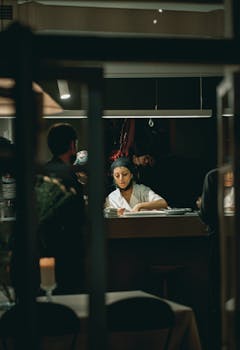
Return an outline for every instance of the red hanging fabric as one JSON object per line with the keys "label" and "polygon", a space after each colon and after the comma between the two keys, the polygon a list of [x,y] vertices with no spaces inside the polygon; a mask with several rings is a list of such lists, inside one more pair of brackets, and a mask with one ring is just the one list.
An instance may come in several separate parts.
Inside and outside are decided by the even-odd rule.
{"label": "red hanging fabric", "polygon": [[124,156],[128,157],[129,155],[129,151],[133,145],[134,141],[135,133],[135,120],[133,119],[125,119],[123,123],[120,135],[120,145],[119,150],[115,151],[111,156],[110,159],[113,161],[118,158]]}
{"label": "red hanging fabric", "polygon": [[120,150],[123,156],[129,156],[129,151],[132,146],[133,146],[135,133],[135,120],[133,119],[125,119],[122,128],[120,138]]}

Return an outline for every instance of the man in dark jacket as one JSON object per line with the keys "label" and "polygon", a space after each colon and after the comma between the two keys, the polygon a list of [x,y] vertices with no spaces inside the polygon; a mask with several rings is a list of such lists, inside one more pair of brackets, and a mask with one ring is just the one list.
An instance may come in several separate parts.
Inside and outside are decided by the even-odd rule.
{"label": "man in dark jacket", "polygon": [[204,180],[203,188],[200,203],[200,208],[199,214],[203,222],[208,225],[209,231],[211,233],[217,233],[218,231],[219,225],[218,220],[219,222],[218,213],[218,171],[219,170],[215,169],[207,173]]}
{"label": "man in dark jacket", "polygon": [[73,127],[67,123],[57,123],[52,126],[49,131],[47,140],[49,148],[53,155],[46,165],[46,174],[51,178],[56,178],[63,187],[63,191],[72,192],[73,195],[61,205],[57,207],[52,216],[48,218],[41,228],[42,248],[41,255],[52,256],[56,257],[56,278],[59,292],[78,292],[82,287],[84,278],[83,274],[84,268],[84,242],[85,220],[85,207],[82,186],[78,180],[72,166],[76,158],[77,148],[77,134]]}
{"label": "man in dark jacket", "polygon": [[220,256],[219,233],[218,197],[218,188],[219,170],[215,169],[208,172],[205,177],[203,187],[201,198],[200,197],[199,213],[201,220],[208,226],[209,236],[209,271],[210,275],[209,282],[209,314],[208,318],[211,325],[211,334],[212,348],[217,348],[221,346],[218,343],[220,328],[220,296]]}

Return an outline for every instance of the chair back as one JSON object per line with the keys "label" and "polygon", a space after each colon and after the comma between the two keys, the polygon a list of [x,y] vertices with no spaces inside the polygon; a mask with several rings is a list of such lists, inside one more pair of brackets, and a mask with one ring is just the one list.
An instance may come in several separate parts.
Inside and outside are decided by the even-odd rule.
{"label": "chair back", "polygon": [[[67,306],[55,303],[47,302],[36,302],[36,328],[37,334],[40,338],[45,337],[56,337],[68,335],[72,335],[72,339],[70,343],[70,348],[71,350],[75,348],[77,336],[80,330],[80,321],[78,317],[74,311]],[[22,323],[24,318],[18,304],[17,304],[3,314],[0,320],[0,336],[2,340],[2,344],[4,349],[8,349],[7,342],[7,338],[16,338],[19,334],[19,330],[22,329]]]}
{"label": "chair back", "polygon": [[[107,306],[107,321],[109,332],[121,332],[123,337],[123,333],[134,334],[142,332],[146,333],[148,332],[164,330],[166,331],[164,339],[164,344],[160,344],[162,349],[167,350],[168,348],[172,330],[175,324],[175,315],[168,303],[160,299],[152,297],[134,297],[132,298],[122,299]],[[141,340],[141,348],[143,348],[143,343]]]}

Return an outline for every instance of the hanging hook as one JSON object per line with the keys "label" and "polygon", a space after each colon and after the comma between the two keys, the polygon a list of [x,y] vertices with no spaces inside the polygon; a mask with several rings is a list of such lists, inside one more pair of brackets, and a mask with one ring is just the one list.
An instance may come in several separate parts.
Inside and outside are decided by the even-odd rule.
{"label": "hanging hook", "polygon": [[150,118],[148,123],[150,127],[153,127],[154,126],[154,122],[153,122],[152,118]]}
{"label": "hanging hook", "polygon": [[[153,109],[157,110],[158,108],[158,82],[156,78],[155,83],[155,108]],[[150,127],[153,127],[154,126],[154,122],[152,118],[150,118],[148,123]]]}

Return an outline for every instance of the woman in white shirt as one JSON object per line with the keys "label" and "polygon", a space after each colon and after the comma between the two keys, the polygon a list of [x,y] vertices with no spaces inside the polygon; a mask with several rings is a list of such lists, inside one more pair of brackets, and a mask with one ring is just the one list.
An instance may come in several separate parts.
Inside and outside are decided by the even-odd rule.
{"label": "woman in white shirt", "polygon": [[159,195],[154,192],[148,187],[142,184],[136,184],[134,181],[134,169],[132,164],[130,160],[126,157],[122,157],[117,159],[113,162],[111,166],[111,170],[115,185],[117,189],[109,194],[106,200],[106,207],[110,207],[119,209],[119,214],[123,214],[124,210],[135,212],[142,210],[162,209],[168,207],[167,202]]}

